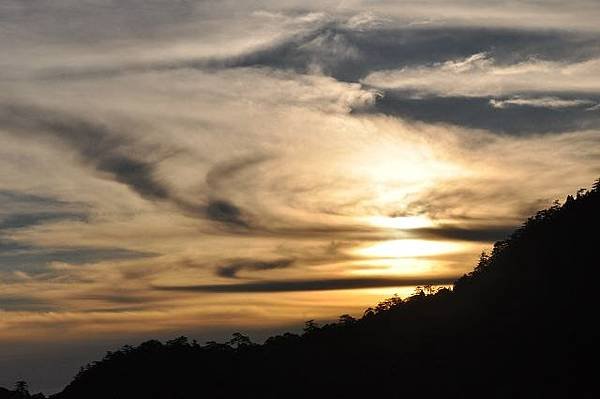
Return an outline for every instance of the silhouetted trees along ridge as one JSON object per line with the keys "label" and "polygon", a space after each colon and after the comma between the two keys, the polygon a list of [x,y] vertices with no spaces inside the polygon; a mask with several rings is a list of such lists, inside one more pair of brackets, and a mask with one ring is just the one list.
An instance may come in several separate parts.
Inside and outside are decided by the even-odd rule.
{"label": "silhouetted trees along ridge", "polygon": [[45,397],[42,393],[38,393],[33,395],[29,393],[28,386],[26,382],[22,380],[15,382],[14,390],[9,390],[5,388],[0,387],[0,399],[45,399]]}
{"label": "silhouetted trees along ridge", "polygon": [[236,333],[230,342],[198,344],[183,337],[166,342],[150,341],[107,354],[103,360],[87,365],[55,399],[134,398],[402,398],[410,397],[485,398],[545,398],[592,397],[592,392],[577,368],[577,360],[592,344],[591,326],[581,317],[595,314],[594,275],[599,264],[596,252],[599,242],[598,227],[600,219],[600,180],[588,191],[581,191],[562,205],[556,204],[530,218],[507,239],[496,243],[490,253],[483,253],[474,270],[456,281],[453,290],[422,287],[408,299],[391,298],[370,309],[359,319],[344,314],[337,322],[320,326],[311,319],[301,335],[288,333],[269,338],[263,345],[254,344],[243,334]]}

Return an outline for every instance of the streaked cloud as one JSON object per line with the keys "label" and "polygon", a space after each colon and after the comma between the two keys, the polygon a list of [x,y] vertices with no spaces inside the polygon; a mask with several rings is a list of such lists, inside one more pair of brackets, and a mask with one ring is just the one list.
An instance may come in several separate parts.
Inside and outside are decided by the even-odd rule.
{"label": "streaked cloud", "polygon": [[504,108],[512,106],[523,106],[558,109],[562,108],[579,107],[590,107],[585,110],[592,108],[597,104],[590,100],[574,99],[563,99],[556,97],[523,98],[516,97],[504,100],[498,100],[494,99],[490,100],[490,105],[495,108]]}
{"label": "streaked cloud", "polygon": [[534,58],[514,64],[502,64],[485,53],[477,53],[463,59],[450,60],[425,66],[374,72],[366,77],[362,82],[380,88],[413,90],[419,93],[448,96],[499,96],[523,93],[551,93],[564,92],[597,93],[600,89],[600,59],[596,58],[572,63],[566,63],[559,61],[541,60]]}
{"label": "streaked cloud", "polygon": [[237,260],[224,265],[218,266],[216,270],[217,275],[222,277],[235,278],[240,271],[255,271],[279,269],[287,268],[293,264],[295,260],[293,259],[287,259],[266,260],[250,260],[246,259],[242,260]]}
{"label": "streaked cloud", "polygon": [[343,290],[382,287],[397,287],[408,286],[413,287],[419,285],[447,285],[456,280],[457,276],[450,276],[450,277],[430,279],[390,278],[353,278],[318,280],[301,280],[267,281],[233,284],[211,285],[183,286],[161,286],[155,288],[159,290],[170,291],[206,292],[223,293],[276,292],[303,291],[316,291]]}

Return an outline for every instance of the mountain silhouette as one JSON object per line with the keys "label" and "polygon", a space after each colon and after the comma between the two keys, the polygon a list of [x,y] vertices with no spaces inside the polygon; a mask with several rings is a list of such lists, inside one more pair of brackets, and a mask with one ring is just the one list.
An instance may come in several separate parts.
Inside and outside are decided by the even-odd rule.
{"label": "mountain silhouette", "polygon": [[69,385],[51,399],[173,398],[404,398],[408,397],[487,398],[592,398],[582,366],[586,351],[592,348],[595,270],[599,265],[596,250],[599,244],[600,200],[600,183],[599,179],[593,187],[537,213],[503,241],[496,242],[491,252],[482,254],[474,270],[456,281],[452,290],[421,287],[409,299],[394,297],[368,309],[359,320],[344,314],[337,322],[320,326],[309,320],[302,334],[287,333],[269,338],[263,345],[253,344],[247,336],[237,332],[227,343],[209,342],[203,345],[182,337],[167,342],[149,341],[134,347],[126,346],[84,367]]}

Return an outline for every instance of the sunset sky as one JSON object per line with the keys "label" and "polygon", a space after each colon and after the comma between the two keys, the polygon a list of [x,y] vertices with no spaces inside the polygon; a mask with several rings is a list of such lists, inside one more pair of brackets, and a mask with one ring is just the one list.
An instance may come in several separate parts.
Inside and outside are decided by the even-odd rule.
{"label": "sunset sky", "polygon": [[0,4],[0,384],[8,387],[18,378],[28,379],[34,389],[59,390],[82,365],[123,344],[186,334],[193,337],[223,339],[236,330],[264,334],[298,328],[309,318],[327,322],[346,312],[357,316],[367,307],[395,293],[405,296],[422,284],[444,285],[473,268],[479,253],[538,210],[590,184],[600,176],[600,13],[597,0],[308,1],[92,0],[3,0]]}

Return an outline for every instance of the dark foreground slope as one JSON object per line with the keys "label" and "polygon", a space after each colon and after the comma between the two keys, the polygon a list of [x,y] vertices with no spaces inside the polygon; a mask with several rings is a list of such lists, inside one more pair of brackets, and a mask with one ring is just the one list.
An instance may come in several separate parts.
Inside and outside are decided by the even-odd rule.
{"label": "dark foreground slope", "polygon": [[208,343],[202,346],[182,338],[163,344],[152,340],[134,348],[126,347],[85,368],[55,399],[134,398],[392,398],[418,397],[479,398],[548,398],[593,397],[583,376],[578,374],[575,353],[584,354],[590,347],[590,327],[595,315],[595,270],[599,265],[596,249],[599,243],[600,185],[598,181],[593,190],[536,214],[505,241],[496,243],[491,254],[483,256],[474,271],[456,281],[453,291],[443,289],[427,296],[427,289],[404,301],[393,298],[367,311],[359,321],[345,315],[336,323],[319,327],[309,322],[303,335],[287,334],[270,338],[264,345],[254,345],[240,334],[227,344]]}
{"label": "dark foreground slope", "polygon": [[19,381],[16,386],[14,390],[10,390],[5,388],[0,387],[0,399],[45,399],[45,397],[42,393],[38,393],[33,395],[29,393],[25,383],[23,381]]}

